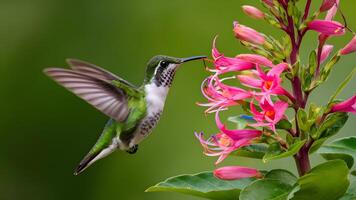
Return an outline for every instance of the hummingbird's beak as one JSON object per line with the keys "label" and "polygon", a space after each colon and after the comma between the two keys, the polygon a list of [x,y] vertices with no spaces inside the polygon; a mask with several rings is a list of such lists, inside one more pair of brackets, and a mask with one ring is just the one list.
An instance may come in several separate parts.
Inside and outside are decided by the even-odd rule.
{"label": "hummingbird's beak", "polygon": [[197,60],[205,58],[207,58],[207,56],[203,56],[205,55],[201,56],[194,56],[186,58],[182,58],[181,61],[181,63],[188,62],[188,61]]}

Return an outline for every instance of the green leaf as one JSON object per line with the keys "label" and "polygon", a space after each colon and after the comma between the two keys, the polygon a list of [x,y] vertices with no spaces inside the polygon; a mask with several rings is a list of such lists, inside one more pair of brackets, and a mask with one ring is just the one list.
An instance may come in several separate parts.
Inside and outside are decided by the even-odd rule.
{"label": "green leaf", "polygon": [[344,196],[340,199],[338,200],[356,200],[356,180],[354,180],[350,185],[347,191]]}
{"label": "green leaf", "polygon": [[301,177],[297,182],[297,184],[289,195],[288,199],[295,200],[336,200],[344,195],[349,185],[348,175],[349,171],[347,166],[345,162],[341,160],[333,160],[319,165],[315,167],[307,174]]}
{"label": "green leaf", "polygon": [[283,151],[280,146],[279,143],[274,143],[270,144],[270,145],[267,152],[263,158],[263,162],[266,162],[270,160],[278,159],[295,155],[305,143],[307,141],[305,140],[301,141],[298,141],[291,145],[287,151]]}
{"label": "green leaf", "polygon": [[325,159],[329,160],[340,159],[344,160],[347,164],[349,168],[353,168],[352,167],[356,158],[356,137],[348,137],[346,138],[342,138],[335,141],[329,144],[325,145],[322,146],[318,151],[318,153],[322,155]]}
{"label": "green leaf", "polygon": [[337,54],[335,55],[334,55],[332,59],[328,62],[322,70],[321,72],[321,76],[320,77],[322,82],[326,81],[329,76],[330,73],[335,64],[339,61],[340,57],[341,56]]}
{"label": "green leaf", "polygon": [[236,200],[239,195],[240,191],[248,185],[252,183],[255,179],[251,178],[247,179],[243,179],[232,181],[226,181],[215,178],[212,172],[204,172],[199,174],[191,175],[182,175],[170,178],[158,184],[147,189],[146,192],[176,192],[205,198],[215,200]]}
{"label": "green leaf", "polygon": [[338,87],[336,91],[332,97],[330,98],[329,103],[333,102],[338,95],[347,85],[352,79],[356,72],[356,68],[355,67],[352,71],[345,79]]}
{"label": "green leaf", "polygon": [[307,113],[306,113],[304,109],[298,109],[297,114],[297,118],[298,124],[301,130],[305,131],[304,132],[309,130],[308,119]]}
{"label": "green leaf", "polygon": [[265,176],[265,178],[273,179],[278,180],[288,185],[292,186],[296,183],[297,179],[297,177],[292,173],[286,170],[282,169],[276,169],[269,171]]}
{"label": "green leaf", "polygon": [[292,124],[288,121],[290,120],[283,119],[281,120],[276,124],[276,128],[279,129],[290,130],[292,128]]}
{"label": "green leaf", "polygon": [[238,156],[243,157],[255,158],[259,159],[263,158],[263,157],[267,151],[268,147],[266,144],[254,144],[247,146],[239,149],[231,153],[230,155]]}
{"label": "green leaf", "polygon": [[310,53],[309,58],[309,74],[314,74],[317,66],[317,58],[316,51],[314,50]]}
{"label": "green leaf", "polygon": [[318,136],[321,138],[327,137],[327,138],[332,136],[336,134],[345,124],[347,122],[348,118],[349,117],[347,113],[331,113],[327,118],[321,125],[318,132]]}
{"label": "green leaf", "polygon": [[311,154],[317,151],[323,144],[328,138],[321,138],[323,139],[319,139],[314,142],[309,151],[310,155]]}
{"label": "green leaf", "polygon": [[292,186],[285,183],[279,180],[275,179],[270,179],[266,178],[266,179],[257,180],[242,190],[239,197],[239,200],[286,200],[287,197],[289,193],[292,188]]}
{"label": "green leaf", "polygon": [[247,128],[245,127],[249,124],[257,123],[256,122],[251,116],[251,118],[248,116],[244,115],[241,115],[237,116],[233,116],[228,118],[228,121],[232,122],[236,124],[237,124],[237,129],[242,129]]}

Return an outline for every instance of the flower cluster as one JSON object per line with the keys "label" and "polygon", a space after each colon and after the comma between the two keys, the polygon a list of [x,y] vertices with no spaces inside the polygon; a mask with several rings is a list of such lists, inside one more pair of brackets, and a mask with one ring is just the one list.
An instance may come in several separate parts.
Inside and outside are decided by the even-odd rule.
{"label": "flower cluster", "polygon": [[[252,54],[242,54],[232,57],[227,57],[216,48],[217,38],[214,39],[212,46],[212,67],[208,69],[212,74],[203,81],[201,89],[202,93],[208,102],[198,104],[207,107],[205,113],[215,113],[215,119],[218,133],[205,140],[203,133],[195,133],[203,147],[206,155],[219,157],[215,164],[220,163],[233,152],[253,144],[260,143],[269,144],[273,142],[278,142],[283,150],[288,150],[288,143],[279,134],[277,130],[281,121],[287,121],[289,125],[295,122],[295,126],[288,126],[283,128],[294,138],[298,138],[302,133],[298,126],[297,120],[289,119],[286,112],[289,108],[296,113],[304,111],[310,93],[328,77],[332,67],[339,59],[341,55],[346,55],[356,51],[356,36],[343,48],[338,51],[335,56],[329,59],[334,47],[330,44],[326,44],[329,38],[344,35],[348,28],[333,19],[338,10],[340,0],[324,0],[319,8],[313,15],[309,17],[310,1],[306,6],[304,15],[300,16],[299,24],[293,23],[294,16],[290,16],[287,11],[279,14],[278,10],[288,10],[288,6],[294,5],[286,0],[273,1],[269,0],[262,0],[263,4],[270,11],[272,15],[263,12],[257,8],[249,5],[244,5],[242,8],[245,14],[257,20],[264,20],[281,29],[287,34],[289,40],[284,44],[249,27],[236,22],[233,23],[233,32],[235,37],[245,46],[253,52]],[[315,31],[319,33],[318,42],[318,48],[310,56],[315,59],[315,64],[311,64],[308,68],[302,67],[298,56],[302,38],[309,31]],[[324,119],[334,112],[347,112],[356,113],[356,95],[343,102],[330,101],[321,114],[313,117],[316,119],[309,119],[317,125],[322,124]],[[261,173],[256,169],[238,166],[229,166],[216,169],[214,173],[216,177],[228,180],[250,177],[261,177]],[[242,128],[230,129],[221,121],[219,113],[239,105],[245,112],[243,116],[250,121]],[[309,148],[317,138],[310,137],[303,148]],[[319,13],[327,12],[325,19],[318,19]],[[290,80],[292,88],[288,88],[282,83]],[[326,63],[323,68],[322,63]]]}

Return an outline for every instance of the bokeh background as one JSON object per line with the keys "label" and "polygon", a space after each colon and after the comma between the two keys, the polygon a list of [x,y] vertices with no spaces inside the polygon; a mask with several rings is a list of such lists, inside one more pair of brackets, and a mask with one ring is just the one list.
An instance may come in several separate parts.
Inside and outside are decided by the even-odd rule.
{"label": "bokeh background", "polygon": [[[214,169],[214,158],[203,157],[201,148],[193,135],[194,131],[203,131],[209,134],[216,131],[215,124],[211,116],[205,116],[202,108],[195,105],[196,101],[203,101],[200,91],[201,81],[208,75],[200,61],[184,65],[178,73],[167,102],[164,114],[159,124],[150,138],[142,143],[137,154],[133,156],[126,153],[118,152],[97,163],[80,176],[71,175],[74,168],[95,142],[107,119],[106,117],[43,75],[42,69],[49,66],[66,66],[65,58],[78,58],[89,61],[112,71],[135,84],[140,84],[143,80],[145,64],[150,57],[156,54],[165,54],[180,57],[210,53],[212,38],[219,33],[218,47],[221,51],[232,56],[239,53],[247,52],[234,38],[232,32],[232,21],[236,20],[279,38],[281,33],[263,22],[250,19],[241,12],[240,6],[246,4],[259,5],[258,1],[236,0],[213,1],[201,0],[181,0],[169,1],[163,0],[137,1],[110,0],[103,1],[89,0],[0,0],[0,161],[0,199],[5,200],[33,199],[58,200],[84,199],[89,200],[107,199],[136,200],[182,199],[193,200],[197,198],[171,193],[144,193],[145,189],[168,177],[185,173],[193,173]],[[356,64],[354,55],[343,57],[326,84],[319,88],[310,98],[318,103],[325,103],[332,92]],[[292,158],[264,164],[260,161],[245,159],[229,159],[223,164],[239,164],[267,169],[279,166],[296,172]],[[342,10],[349,20],[349,26],[356,28],[355,1],[342,1]],[[316,46],[315,33],[309,33],[304,44],[302,54],[303,59],[307,56],[307,52]],[[355,117],[352,116],[340,135],[355,135]],[[338,49],[352,38],[349,33],[347,36],[331,39]],[[340,96],[344,98],[354,93],[356,84],[355,79]],[[313,156],[314,165],[322,159],[317,156]],[[314,9],[321,1],[315,1]]]}

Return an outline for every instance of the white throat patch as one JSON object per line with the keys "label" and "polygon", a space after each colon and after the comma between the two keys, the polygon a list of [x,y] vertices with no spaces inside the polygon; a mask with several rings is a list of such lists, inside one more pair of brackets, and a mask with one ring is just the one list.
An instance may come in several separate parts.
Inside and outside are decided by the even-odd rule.
{"label": "white throat patch", "polygon": [[164,107],[165,101],[170,87],[158,86],[154,83],[152,83],[145,86],[146,97],[145,97],[147,104],[147,114],[150,115],[156,113],[162,112]]}

